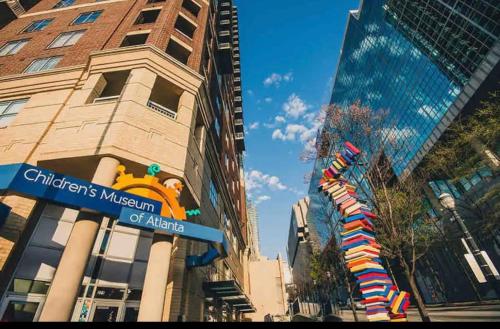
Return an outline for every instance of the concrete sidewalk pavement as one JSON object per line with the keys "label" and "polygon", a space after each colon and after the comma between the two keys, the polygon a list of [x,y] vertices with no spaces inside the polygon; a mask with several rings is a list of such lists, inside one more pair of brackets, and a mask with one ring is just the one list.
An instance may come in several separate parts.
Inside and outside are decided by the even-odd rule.
{"label": "concrete sidewalk pavement", "polygon": [[[428,312],[432,321],[441,322],[445,321],[454,322],[474,322],[491,321],[500,322],[500,305],[480,305],[478,306],[464,306],[442,307],[428,307]],[[410,322],[422,322],[417,309],[412,307],[411,307],[408,311],[408,318]],[[341,318],[346,322],[351,322],[355,320],[351,310],[342,310]],[[367,321],[364,310],[358,310],[357,314],[360,321]]]}

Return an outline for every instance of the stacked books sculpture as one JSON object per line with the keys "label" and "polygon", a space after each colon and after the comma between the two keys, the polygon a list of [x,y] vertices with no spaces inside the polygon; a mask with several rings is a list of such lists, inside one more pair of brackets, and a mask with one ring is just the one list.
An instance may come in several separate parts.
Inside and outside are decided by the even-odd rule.
{"label": "stacked books sculpture", "polygon": [[342,175],[350,166],[356,163],[360,150],[349,142],[345,142],[343,151],[336,153],[335,159],[330,167],[323,170],[323,177],[320,181],[319,190],[325,193],[333,203],[342,216],[343,227],[341,248],[344,252],[347,267],[356,278],[363,298],[362,303],[366,305],[366,314],[369,321],[389,321],[393,322],[406,321],[406,311],[410,302],[409,293],[398,290],[384,268],[379,257],[382,248],[376,241],[373,222],[378,218],[371,211],[366,204],[359,202],[355,187],[348,182]]}

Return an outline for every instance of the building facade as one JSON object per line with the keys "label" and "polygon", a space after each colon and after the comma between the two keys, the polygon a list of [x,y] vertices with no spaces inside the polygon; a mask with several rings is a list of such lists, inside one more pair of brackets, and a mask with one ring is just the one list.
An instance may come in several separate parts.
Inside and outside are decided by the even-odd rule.
{"label": "building facade", "polygon": [[252,302],[255,307],[256,312],[248,315],[252,321],[261,322],[281,322],[287,320],[287,312],[288,308],[286,291],[285,287],[286,281],[284,266],[286,265],[279,254],[275,259],[270,259],[264,256],[260,256],[259,259],[250,262],[250,275],[251,297]]}
{"label": "building facade", "polygon": [[[436,143],[445,136],[448,127],[459,115],[464,116],[473,113],[490,91],[498,90],[499,62],[500,58],[499,25],[500,3],[493,1],[450,1],[375,0],[360,2],[360,8],[350,12],[332,90],[331,103],[344,108],[358,101],[374,110],[384,109],[388,112],[383,139],[390,139],[391,143],[384,143],[384,153],[391,162],[393,173],[402,180],[419,166]],[[331,142],[326,156],[320,156],[316,161],[309,191],[310,203],[308,220],[310,231],[317,234],[322,249],[328,244],[333,234],[339,242],[341,227],[330,202],[316,190],[324,169],[331,165],[337,145]],[[424,277],[428,264],[420,264],[418,280],[426,302],[440,302],[439,293],[433,292],[438,285],[451,287],[449,278],[460,278],[468,291],[467,295],[448,291],[448,301],[469,300],[476,299],[466,270],[459,269],[456,259],[450,260],[451,253],[443,250],[433,250],[434,263],[446,266],[446,275]],[[442,181],[430,185],[429,201],[436,205],[438,195],[452,188]],[[486,170],[474,177],[475,183],[483,181],[489,184],[493,176]],[[469,191],[473,186],[469,179],[465,179],[462,192]],[[485,250],[489,250],[492,236],[484,239]],[[454,252],[462,257],[464,251]],[[325,124],[324,131],[328,131],[329,126]],[[455,197],[460,197],[461,193],[454,193]],[[438,183],[443,189],[437,188]]]}
{"label": "building facade", "polygon": [[[2,9],[0,37],[0,164],[27,163],[109,187],[115,184],[118,166],[134,177],[142,177],[153,162],[161,168],[156,177],[165,186],[182,190],[179,201],[187,209],[200,209],[201,214],[189,221],[223,230],[230,245],[228,256],[205,266],[186,268],[186,257],[207,251],[204,243],[168,236],[117,225],[116,219],[85,211],[66,208],[49,202],[12,195],[1,196],[0,202],[12,209],[0,231],[0,318],[4,321],[142,321],[200,321],[211,317],[219,321],[241,319],[245,313],[254,311],[248,301],[246,200],[242,166],[244,145],[239,44],[237,9],[230,0],[107,0],[103,1],[73,0],[9,1],[0,3],[6,9],[10,7],[12,16]],[[229,296],[219,294],[217,288],[221,283],[233,289]],[[231,300],[242,300],[237,308]]]}
{"label": "building facade", "polygon": [[309,236],[309,230],[307,222],[307,215],[309,204],[309,198],[305,197],[292,206],[292,211],[291,215],[287,249],[288,263],[292,271],[293,282],[296,284],[301,284],[309,282],[312,280],[310,276],[310,265],[313,249]]}
{"label": "building facade", "polygon": [[260,249],[259,226],[259,220],[258,211],[256,205],[251,200],[247,200],[247,217],[249,225],[249,242],[250,252],[252,260],[257,260],[260,256]]}

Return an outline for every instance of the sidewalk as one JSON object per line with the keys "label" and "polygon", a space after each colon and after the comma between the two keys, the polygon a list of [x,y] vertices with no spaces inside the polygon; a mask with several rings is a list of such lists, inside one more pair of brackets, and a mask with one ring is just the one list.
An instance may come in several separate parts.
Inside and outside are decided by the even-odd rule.
{"label": "sidewalk", "polygon": [[[495,304],[481,305],[465,305],[448,307],[440,306],[429,306],[427,309],[432,321],[440,322],[445,321],[457,322],[464,321],[471,321],[475,322],[490,321],[500,322],[500,303],[493,303]],[[411,322],[422,322],[418,312],[418,310],[414,307],[410,307],[408,311],[408,320]],[[355,321],[351,310],[342,310],[342,314],[339,316],[346,322],[350,322]],[[360,321],[367,321],[364,310],[358,310],[357,314]]]}

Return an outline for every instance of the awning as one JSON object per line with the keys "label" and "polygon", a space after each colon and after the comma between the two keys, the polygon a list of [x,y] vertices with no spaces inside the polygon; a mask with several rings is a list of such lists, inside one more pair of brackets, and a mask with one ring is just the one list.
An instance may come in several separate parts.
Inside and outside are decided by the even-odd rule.
{"label": "awning", "polygon": [[256,311],[250,300],[242,290],[235,280],[228,280],[222,281],[203,282],[203,289],[207,297],[220,299],[229,305],[236,310],[241,313],[252,313]]}

